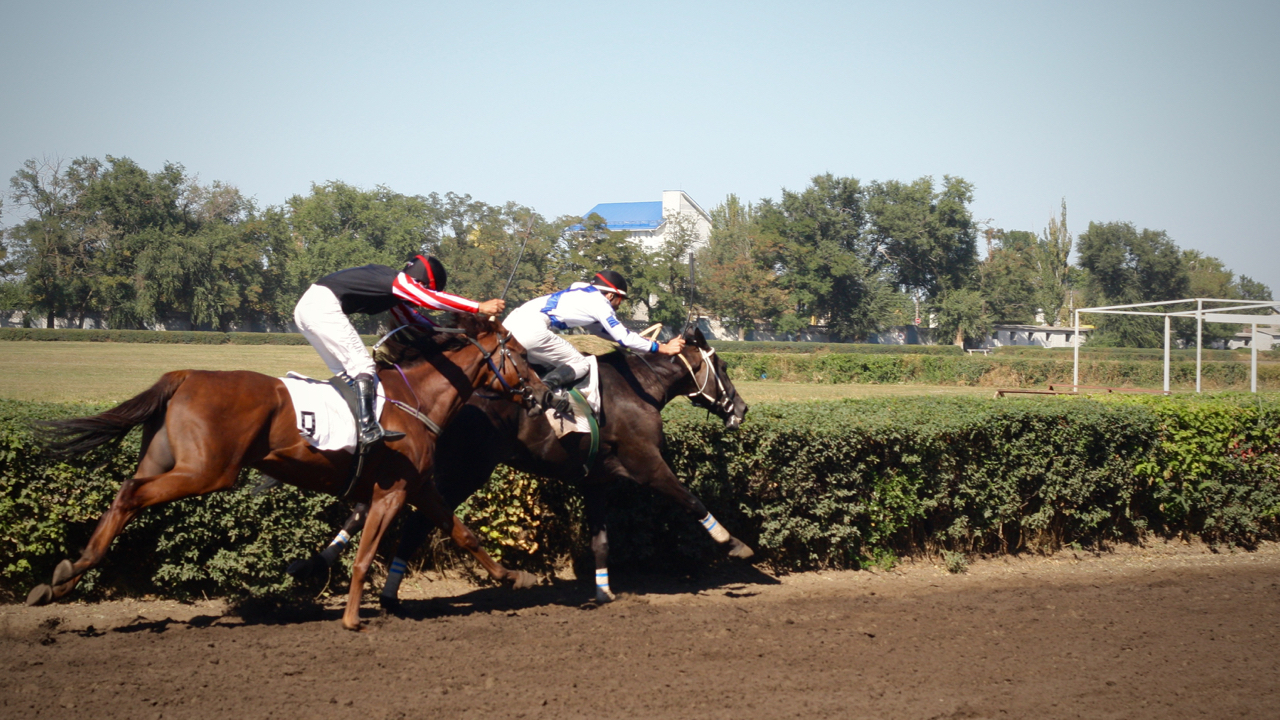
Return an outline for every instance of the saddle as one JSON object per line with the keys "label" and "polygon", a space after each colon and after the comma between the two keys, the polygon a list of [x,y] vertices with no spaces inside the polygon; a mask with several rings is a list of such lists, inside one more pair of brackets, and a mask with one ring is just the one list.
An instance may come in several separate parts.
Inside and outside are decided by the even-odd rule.
{"label": "saddle", "polygon": [[[595,461],[598,452],[600,436],[599,424],[600,402],[598,361],[595,356],[588,356],[589,372],[567,392],[573,409],[568,415],[555,408],[549,408],[544,411],[544,416],[558,439],[573,433],[588,433],[590,437],[590,444],[584,472],[589,472]],[[539,368],[541,375],[550,370]]]}

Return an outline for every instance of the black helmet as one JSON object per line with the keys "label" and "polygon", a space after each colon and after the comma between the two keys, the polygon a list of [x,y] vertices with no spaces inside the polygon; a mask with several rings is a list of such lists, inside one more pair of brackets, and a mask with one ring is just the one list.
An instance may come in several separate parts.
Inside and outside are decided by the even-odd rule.
{"label": "black helmet", "polygon": [[434,291],[444,291],[447,284],[447,273],[440,261],[433,256],[416,255],[406,261],[403,271],[410,277]]}
{"label": "black helmet", "polygon": [[628,286],[626,281],[621,274],[612,270],[601,270],[593,275],[587,282],[603,292],[611,292],[615,293],[621,297],[627,297],[627,290]]}

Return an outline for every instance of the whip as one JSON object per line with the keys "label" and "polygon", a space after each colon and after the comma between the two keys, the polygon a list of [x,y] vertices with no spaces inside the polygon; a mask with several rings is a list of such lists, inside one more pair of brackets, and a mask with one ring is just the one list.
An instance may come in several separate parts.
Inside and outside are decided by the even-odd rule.
{"label": "whip", "polygon": [[516,260],[510,275],[502,293],[500,299],[505,301],[505,297],[511,285],[523,255],[524,250],[531,233],[533,221],[532,216],[527,226],[524,239],[521,246]]}

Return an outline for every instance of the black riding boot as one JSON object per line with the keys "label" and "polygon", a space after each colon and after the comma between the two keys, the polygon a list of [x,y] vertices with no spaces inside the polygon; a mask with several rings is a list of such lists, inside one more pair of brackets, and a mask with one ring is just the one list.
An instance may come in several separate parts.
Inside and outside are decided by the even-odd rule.
{"label": "black riding boot", "polygon": [[542,380],[549,390],[542,402],[544,408],[555,408],[559,414],[571,418],[573,417],[572,402],[568,395],[567,388],[571,388],[576,381],[576,375],[574,369],[568,365],[561,365],[549,372]]}
{"label": "black riding boot", "polygon": [[360,374],[353,379],[357,395],[359,413],[358,428],[360,443],[366,445],[371,445],[384,440],[396,440],[404,437],[404,433],[384,431],[378,422],[376,414],[376,390],[373,377],[368,374]]}

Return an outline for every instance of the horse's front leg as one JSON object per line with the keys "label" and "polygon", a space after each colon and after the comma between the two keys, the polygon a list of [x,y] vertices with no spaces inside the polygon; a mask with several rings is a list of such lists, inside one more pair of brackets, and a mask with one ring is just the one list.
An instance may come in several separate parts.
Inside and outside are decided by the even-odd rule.
{"label": "horse's front leg", "polygon": [[638,482],[671,497],[694,516],[715,541],[726,548],[728,556],[739,559],[749,559],[755,552],[747,545],[729,533],[707,509],[703,503],[679,480],[656,449],[652,448],[650,452],[627,456],[620,453],[620,458],[629,476]]}
{"label": "horse's front leg", "polygon": [[607,487],[602,484],[591,484],[584,488],[585,507],[594,562],[595,592],[596,601],[600,603],[610,602],[616,598],[610,587],[608,572],[608,557],[609,551],[606,520],[607,510]]}
{"label": "horse's front leg", "polygon": [[362,629],[359,612],[364,583],[382,537],[404,504],[406,496],[406,480],[400,479],[387,488],[375,484],[353,568],[347,605],[342,618],[342,624],[346,629],[358,631]]}

